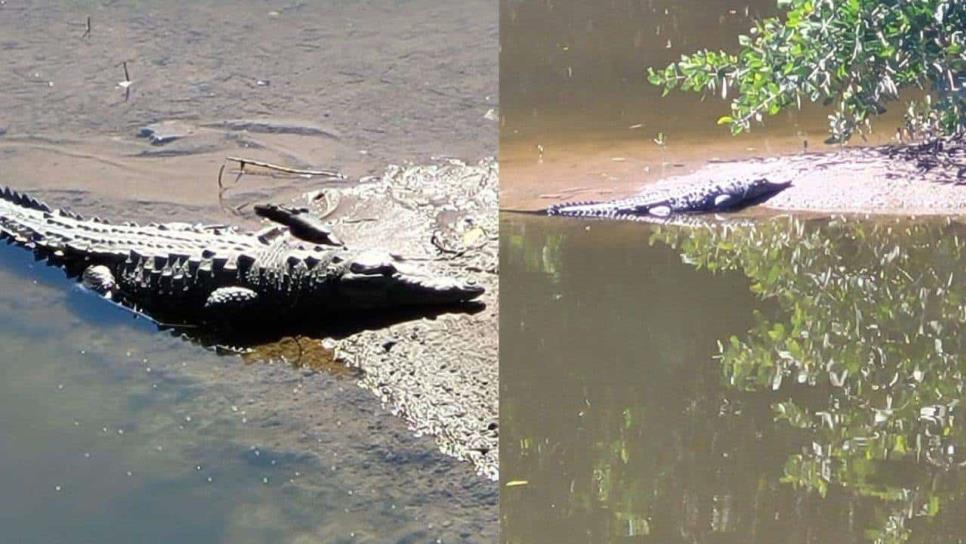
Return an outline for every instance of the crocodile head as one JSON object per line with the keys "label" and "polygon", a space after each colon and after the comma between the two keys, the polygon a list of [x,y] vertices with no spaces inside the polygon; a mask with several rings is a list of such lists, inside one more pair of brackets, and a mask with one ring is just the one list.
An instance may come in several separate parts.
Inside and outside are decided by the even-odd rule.
{"label": "crocodile head", "polygon": [[357,308],[388,307],[401,307],[433,305],[443,306],[464,303],[476,299],[484,292],[483,288],[462,280],[431,274],[389,253],[378,251],[368,251],[354,256],[347,262],[345,270],[339,282],[339,291],[348,304]]}
{"label": "crocodile head", "polygon": [[746,203],[752,203],[760,201],[777,193],[792,185],[792,181],[777,182],[773,182],[766,178],[758,178],[746,186],[739,196]]}

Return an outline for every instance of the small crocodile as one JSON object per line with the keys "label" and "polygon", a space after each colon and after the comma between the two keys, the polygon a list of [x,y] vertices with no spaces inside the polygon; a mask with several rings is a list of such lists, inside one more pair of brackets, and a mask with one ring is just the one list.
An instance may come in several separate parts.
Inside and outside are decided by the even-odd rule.
{"label": "small crocodile", "polygon": [[546,211],[549,216],[585,217],[620,220],[641,220],[666,218],[682,214],[697,214],[733,211],[762,201],[788,187],[792,182],[772,182],[765,178],[748,178],[710,183],[694,183],[683,185],[648,189],[633,197],[610,201],[595,201],[562,203],[549,207]]}
{"label": "small crocodile", "polygon": [[260,206],[255,212],[280,224],[252,234],[229,226],[176,223],[141,225],[132,223],[114,224],[99,218],[88,219],[69,211],[53,208],[29,195],[0,187],[0,237],[34,251],[37,256],[65,269],[71,277],[80,277],[84,285],[106,297],[154,318],[219,327],[269,326],[339,321],[349,313],[383,309],[442,307],[468,304],[481,295],[484,289],[469,282],[428,274],[404,259],[384,251],[347,249],[331,232],[302,209],[272,205]]}

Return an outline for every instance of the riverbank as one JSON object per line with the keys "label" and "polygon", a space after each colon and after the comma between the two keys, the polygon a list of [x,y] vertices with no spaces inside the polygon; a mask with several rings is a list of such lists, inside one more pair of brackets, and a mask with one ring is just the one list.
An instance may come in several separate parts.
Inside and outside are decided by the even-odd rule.
{"label": "riverbank", "polygon": [[[601,174],[605,181],[593,186],[568,187],[560,182],[548,182],[552,190],[536,185],[532,167],[513,170],[505,176],[515,191],[501,201],[501,208],[536,212],[554,203],[579,200],[608,200],[627,197],[649,188],[670,187],[737,177],[764,177],[774,181],[792,181],[792,186],[753,209],[754,213],[789,212],[819,214],[966,215],[966,177],[960,179],[960,171],[966,172],[966,152],[959,148],[940,151],[924,146],[886,146],[850,147],[828,152],[791,152],[788,146],[776,146],[777,156],[742,156],[733,146],[725,145],[697,145],[685,152],[677,149],[677,156],[686,159],[672,164],[652,165],[657,158],[653,154],[636,159],[624,157],[614,160],[623,178],[618,180],[613,173]],[[728,158],[706,159],[719,153]],[[597,164],[605,164],[597,157]],[[517,178],[524,183],[513,183]]]}

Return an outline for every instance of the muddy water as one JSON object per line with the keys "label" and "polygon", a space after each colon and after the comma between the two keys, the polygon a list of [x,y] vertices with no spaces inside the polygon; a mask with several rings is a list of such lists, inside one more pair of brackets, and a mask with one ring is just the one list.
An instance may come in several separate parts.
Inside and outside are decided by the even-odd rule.
{"label": "muddy water", "polygon": [[502,540],[507,543],[700,542],[730,543],[961,542],[966,531],[966,430],[963,425],[966,361],[963,332],[966,285],[962,276],[966,232],[961,224],[779,219],[727,230],[657,228],[643,225],[566,220],[507,214],[502,220],[501,440]]}
{"label": "muddy water", "polygon": [[[646,82],[647,67],[662,68],[685,54],[701,49],[736,50],[738,34],[746,33],[756,19],[777,14],[775,0],[617,0],[605,2],[505,0],[501,14],[501,127],[502,209],[538,209],[557,201],[619,197],[637,191],[648,182],[693,170],[713,159],[734,159],[801,151],[806,140],[810,150],[826,148],[826,113],[822,108],[811,107],[782,114],[734,139],[727,127],[717,126],[714,121],[730,111],[727,102],[713,96],[674,92],[662,98],[660,89]],[[871,142],[889,138],[895,133],[901,108],[897,107],[880,122]],[[665,137],[663,146],[654,142],[660,133]]]}
{"label": "muddy water", "polygon": [[[497,10],[491,2],[360,2],[319,4],[293,1],[199,2],[0,2],[0,184],[28,191],[59,206],[119,220],[228,222],[253,226],[248,203],[280,200],[345,183],[248,171],[219,204],[216,178],[222,165],[227,184],[239,173],[224,157],[239,156],[297,168],[341,170],[351,178],[383,172],[387,165],[448,155],[473,163],[496,152],[497,123],[493,120],[497,89]],[[418,437],[341,367],[333,367],[323,353],[299,369],[279,359],[303,352],[289,343],[264,346],[252,357],[223,356],[162,332],[81,292],[58,272],[33,264],[25,251],[0,247],[0,511],[6,539],[21,542],[377,542],[394,541],[493,542],[496,538],[497,491],[470,468],[439,453],[431,437]],[[175,120],[178,139],[158,146],[137,135],[142,126]],[[131,83],[123,87],[125,60]]]}

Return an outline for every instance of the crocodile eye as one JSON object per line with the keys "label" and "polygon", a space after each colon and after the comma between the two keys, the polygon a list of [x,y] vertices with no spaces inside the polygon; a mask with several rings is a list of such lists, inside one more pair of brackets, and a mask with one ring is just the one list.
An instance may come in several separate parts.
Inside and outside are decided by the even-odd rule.
{"label": "crocodile eye", "polygon": [[376,274],[389,275],[396,271],[394,266],[390,263],[384,263],[376,265],[354,262],[350,266],[351,272],[359,274],[376,275]]}
{"label": "crocodile eye", "polygon": [[372,275],[378,274],[385,275],[390,275],[396,272],[396,267],[393,265],[391,256],[387,254],[371,254],[369,255],[363,255],[355,259],[350,265],[350,271],[354,273]]}

